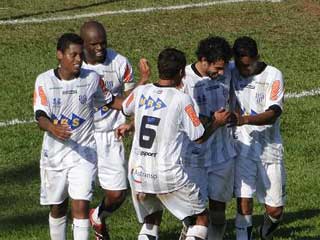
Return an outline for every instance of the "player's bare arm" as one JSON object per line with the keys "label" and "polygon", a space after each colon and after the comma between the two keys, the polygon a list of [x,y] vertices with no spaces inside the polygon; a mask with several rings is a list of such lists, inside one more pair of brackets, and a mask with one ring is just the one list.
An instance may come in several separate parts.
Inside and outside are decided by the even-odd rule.
{"label": "player's bare arm", "polygon": [[140,77],[139,81],[138,81],[136,86],[147,84],[151,74],[151,69],[149,64],[146,58],[141,58],[139,62],[138,67],[140,75]]}
{"label": "player's bare arm", "polygon": [[40,128],[41,129],[45,131],[49,132],[55,137],[60,140],[64,141],[68,140],[71,136],[71,130],[69,126],[68,125],[54,124],[46,117],[42,116],[41,115],[38,119],[38,124]]}
{"label": "player's bare arm", "polygon": [[237,124],[238,126],[247,125],[257,125],[257,126],[274,124],[278,117],[281,115],[282,111],[280,107],[275,105],[274,105],[269,108],[269,109],[262,113],[256,115],[250,116],[252,115],[246,116],[242,116],[239,112],[235,112],[235,115],[237,120]]}

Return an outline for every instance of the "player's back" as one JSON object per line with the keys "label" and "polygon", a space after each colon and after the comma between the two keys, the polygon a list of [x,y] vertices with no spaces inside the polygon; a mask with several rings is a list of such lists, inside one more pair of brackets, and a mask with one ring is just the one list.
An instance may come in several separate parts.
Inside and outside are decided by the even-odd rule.
{"label": "player's back", "polygon": [[183,142],[189,137],[192,141],[202,136],[203,128],[194,110],[191,98],[185,94],[172,87],[161,87],[155,84],[149,84],[136,88],[133,93],[134,97],[129,96],[129,99],[126,104],[131,105],[130,98],[134,98],[135,131],[135,133],[130,159],[130,166],[131,176],[136,186],[135,190],[153,193],[162,193],[173,191],[181,187],[186,182],[186,177],[182,169],[180,156]]}

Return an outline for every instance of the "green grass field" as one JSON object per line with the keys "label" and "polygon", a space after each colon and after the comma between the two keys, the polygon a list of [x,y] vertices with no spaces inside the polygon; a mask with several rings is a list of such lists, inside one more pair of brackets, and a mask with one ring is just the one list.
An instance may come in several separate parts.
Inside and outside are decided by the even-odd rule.
{"label": "green grass field", "polygon": [[[238,36],[249,35],[256,39],[259,45],[261,56],[266,62],[281,69],[285,77],[287,93],[298,92],[319,88],[320,24],[320,0],[290,0],[279,3],[243,3],[221,4],[208,7],[169,11],[159,11],[144,13],[107,15],[94,18],[102,22],[108,30],[108,45],[128,57],[137,73],[137,64],[140,57],[148,58],[153,70],[151,81],[155,81],[157,77],[155,64],[159,51],[168,46],[176,47],[186,52],[189,62],[195,61],[195,51],[198,41],[210,34],[224,36],[232,43]],[[319,200],[320,182],[319,178],[320,163],[318,158],[320,153],[319,96],[288,99],[285,104],[285,111],[282,118],[282,133],[285,145],[285,160],[287,168],[287,206],[284,221],[274,239],[311,240],[320,240],[320,215]],[[48,208],[39,206],[39,155],[43,134],[34,123],[0,127],[0,240],[23,239],[48,239]],[[0,111],[0,123],[15,119],[32,119],[32,97],[35,78],[38,74],[56,66],[55,52],[56,40],[64,32],[79,32],[79,28],[86,19],[72,20],[35,24],[0,25],[0,94],[1,98]],[[129,0],[125,1],[79,0],[57,1],[43,0],[2,0],[0,4],[0,21],[27,18],[40,18],[100,12],[109,10],[132,9],[147,7],[167,6],[190,3],[197,3],[201,1],[183,0],[173,1]],[[124,206],[109,219],[109,223],[112,239],[136,239],[139,228],[129,196]],[[160,239],[177,239],[181,224],[166,212],[161,228]],[[235,205],[233,201],[228,207],[228,227],[225,239],[235,239],[234,226]],[[255,228],[261,222],[263,209],[256,204],[254,220]],[[93,206],[100,200],[101,193],[98,189],[94,197]]]}

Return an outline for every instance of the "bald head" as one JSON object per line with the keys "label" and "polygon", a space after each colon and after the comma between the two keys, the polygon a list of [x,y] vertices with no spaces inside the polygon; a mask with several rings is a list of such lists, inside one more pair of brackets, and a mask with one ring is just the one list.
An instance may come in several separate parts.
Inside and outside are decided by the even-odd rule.
{"label": "bald head", "polygon": [[81,36],[84,41],[84,47],[85,59],[88,63],[92,64],[103,63],[105,59],[106,55],[105,56],[106,52],[105,50],[107,46],[107,39],[106,32],[104,26],[100,23],[96,21],[90,21],[86,22],[81,26],[80,33]]}

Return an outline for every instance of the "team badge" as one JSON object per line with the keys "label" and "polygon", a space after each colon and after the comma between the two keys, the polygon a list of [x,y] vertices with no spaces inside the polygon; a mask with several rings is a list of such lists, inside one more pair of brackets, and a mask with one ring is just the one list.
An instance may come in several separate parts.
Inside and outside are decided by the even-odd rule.
{"label": "team badge", "polygon": [[87,96],[85,95],[80,95],[79,97],[79,101],[81,104],[85,104],[87,101]]}

